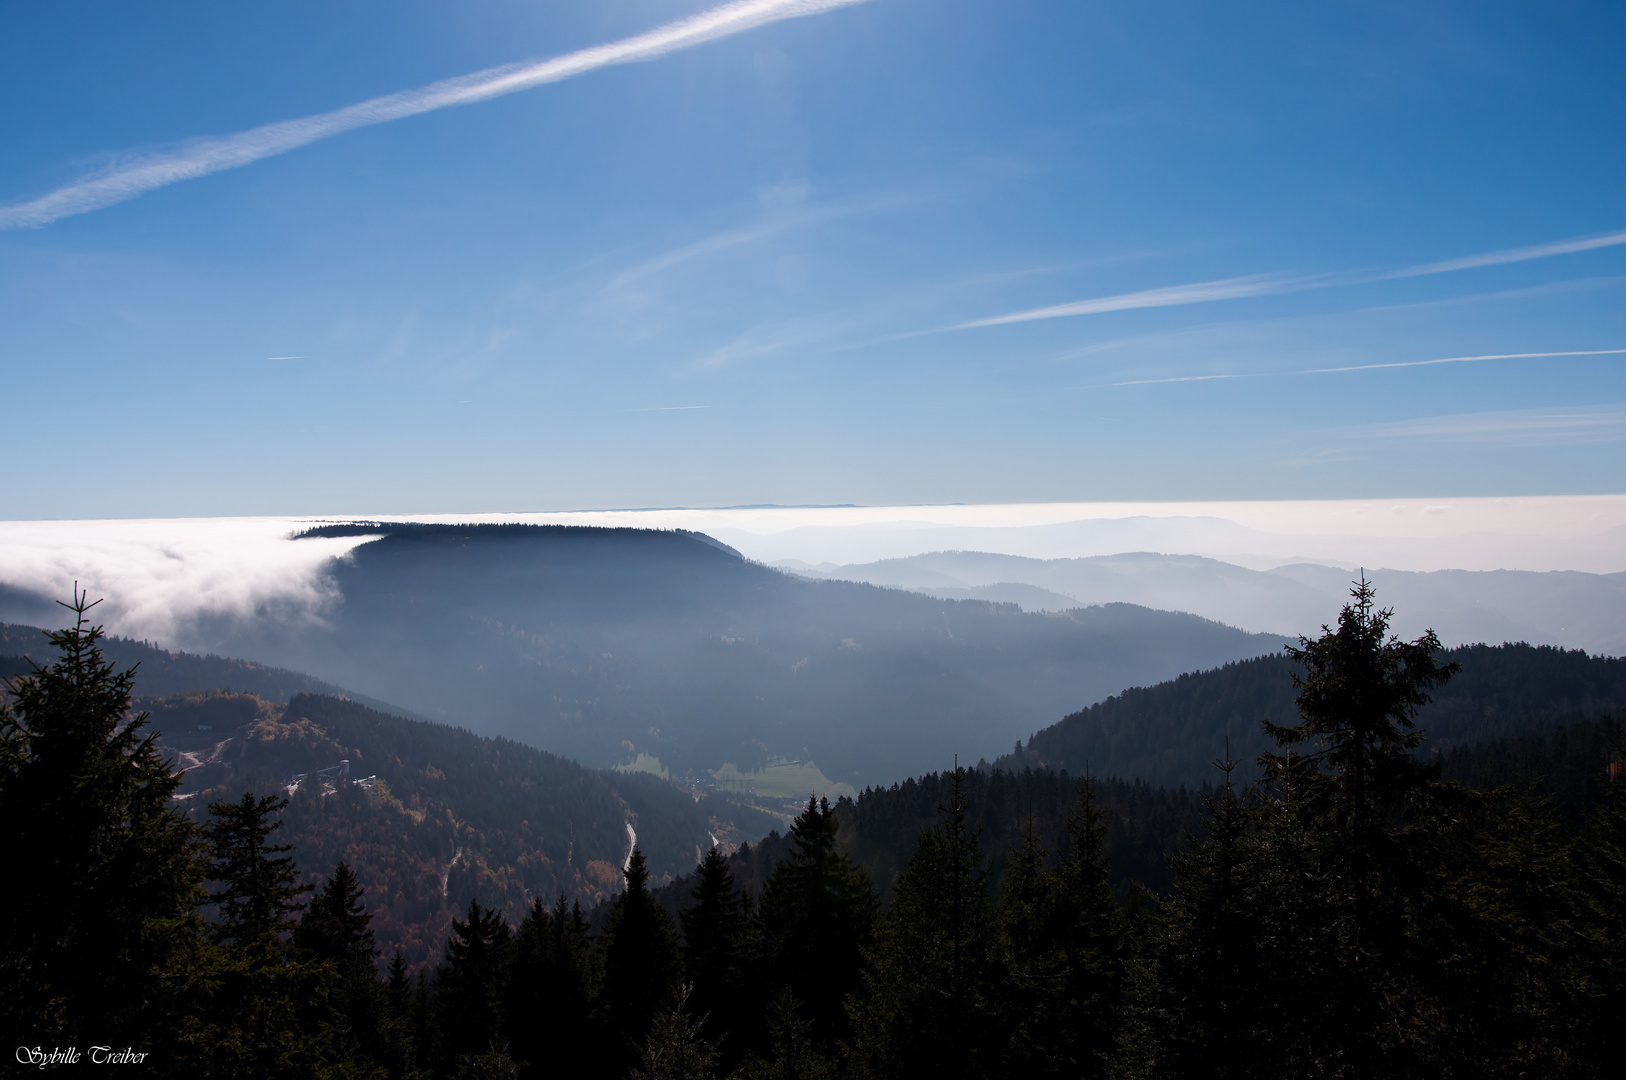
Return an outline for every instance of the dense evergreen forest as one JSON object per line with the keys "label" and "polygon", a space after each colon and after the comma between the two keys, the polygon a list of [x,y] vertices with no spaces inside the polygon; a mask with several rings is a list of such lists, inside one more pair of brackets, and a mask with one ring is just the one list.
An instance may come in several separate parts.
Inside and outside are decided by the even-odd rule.
{"label": "dense evergreen forest", "polygon": [[[11,681],[0,733],[0,842],[7,865],[28,867],[30,888],[3,890],[3,1023],[30,1046],[131,1045],[169,1073],[218,1076],[777,1078],[870,1077],[1555,1077],[1611,1075],[1626,998],[1626,802],[1615,726],[1602,717],[1429,755],[1418,715],[1465,673],[1431,637],[1397,641],[1364,585],[1329,632],[1290,651],[1293,714],[1262,721],[1271,746],[1246,765],[1222,755],[1202,795],[1082,779],[1051,770],[957,769],[865,794],[847,805],[811,800],[784,835],[727,856],[712,847],[686,881],[656,892],[641,850],[631,853],[620,891],[596,913],[536,896],[517,919],[475,898],[452,924],[436,963],[412,969],[401,954],[379,955],[372,897],[348,863],[321,864],[319,888],[305,886],[287,837],[297,815],[286,795],[240,792],[191,817],[176,799],[182,783],[143,714],[132,715],[132,675],[104,657],[82,602],[77,625],[51,637],[58,658]],[[356,706],[314,722],[315,697],[277,723],[355,744],[373,720]],[[1170,845],[1168,829],[1189,834],[1160,896],[1112,865]],[[492,760],[489,785],[502,790],[503,763]]]}
{"label": "dense evergreen forest", "polygon": [[148,713],[161,750],[185,770],[177,797],[195,818],[213,801],[247,792],[288,797],[279,836],[296,847],[306,883],[343,857],[370,896],[375,939],[416,965],[437,955],[454,917],[475,897],[517,922],[533,896],[566,895],[590,905],[620,888],[633,828],[656,880],[669,880],[693,867],[705,846],[763,836],[781,819],[724,794],[689,794],[652,775],[596,770],[509,740],[484,738],[446,725],[401,719],[331,695],[295,694],[284,707],[252,696],[217,693],[135,700]]}
{"label": "dense evergreen forest", "polygon": [[[1296,715],[1295,659],[1283,652],[1191,673],[1152,686],[1127,690],[1065,717],[994,762],[1000,768],[1017,771],[1026,766],[1136,778],[1152,784],[1198,786],[1210,782],[1212,762],[1227,737],[1238,760],[1251,763],[1272,744],[1262,721],[1285,725]],[[1444,661],[1461,668],[1419,711],[1417,723],[1429,733],[1429,754],[1443,754],[1458,746],[1617,716],[1626,705],[1626,660],[1548,646],[1508,644],[1466,646],[1444,651]]]}

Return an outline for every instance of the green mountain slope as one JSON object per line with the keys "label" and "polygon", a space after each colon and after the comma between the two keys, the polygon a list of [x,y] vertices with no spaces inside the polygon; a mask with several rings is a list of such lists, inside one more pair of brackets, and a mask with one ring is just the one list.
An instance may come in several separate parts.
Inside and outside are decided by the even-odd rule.
{"label": "green mountain slope", "polygon": [[180,797],[197,814],[212,800],[233,799],[245,790],[292,793],[280,838],[289,843],[307,880],[327,873],[340,858],[352,864],[365,888],[382,946],[399,948],[414,962],[435,956],[454,916],[476,899],[517,921],[533,896],[550,900],[561,893],[589,904],[620,888],[620,871],[634,832],[657,880],[687,871],[715,838],[761,837],[778,819],[722,795],[693,796],[658,778],[596,770],[506,739],[489,739],[444,725],[398,718],[337,697],[297,694],[284,706],[243,694],[209,694],[144,701],[165,746],[187,773]]}
{"label": "green mountain slope", "polygon": [[[1160,785],[1200,785],[1212,778],[1211,761],[1223,755],[1227,736],[1235,759],[1250,764],[1268,746],[1259,722],[1289,723],[1294,714],[1293,663],[1283,654],[1243,661],[1115,695],[1037,732],[1016,752],[997,759],[996,766],[1008,769],[1037,766],[1137,779]],[[1510,644],[1498,646],[1475,645],[1448,650],[1445,656],[1463,666],[1418,718],[1434,752],[1493,739],[1527,734],[1617,713],[1626,703],[1626,660],[1543,646]]]}

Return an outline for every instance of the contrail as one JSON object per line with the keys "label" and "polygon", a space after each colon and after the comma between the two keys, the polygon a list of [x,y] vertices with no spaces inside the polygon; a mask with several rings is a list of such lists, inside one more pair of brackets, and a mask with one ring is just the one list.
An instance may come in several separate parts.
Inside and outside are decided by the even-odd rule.
{"label": "contrail", "polygon": [[1616,355],[1626,354],[1626,348],[1609,349],[1533,352],[1510,354],[1491,354],[1396,362],[1296,370],[1272,373],[1266,372],[1165,377],[1126,381],[1108,384],[1112,386],[1131,386],[1219,380],[1262,378],[1274,375],[1299,375],[1354,372],[1497,360]]}
{"label": "contrail", "polygon": [[1626,244],[1626,230],[1617,232],[1569,239],[1474,255],[1384,272],[1354,272],[1313,276],[1294,276],[1280,273],[1256,275],[1158,288],[1037,308],[964,322],[941,328],[899,336],[914,336],[1040,320],[1144,308],[1172,306],[1394,280],[1532,260]]}
{"label": "contrail", "polygon": [[1244,277],[1158,288],[1038,308],[965,322],[946,329],[957,330],[1124,310],[1181,305],[1219,300],[1266,295],[1307,287],[1300,279],[1290,279],[1277,275],[1255,275]]}
{"label": "contrail", "polygon": [[1530,260],[1626,244],[1626,230],[1617,232],[1557,241],[1426,264],[1393,272],[1385,276],[1391,278],[1406,278]]}
{"label": "contrail", "polygon": [[449,107],[476,103],[616,65],[645,61],[775,22],[817,14],[869,0],[738,0],[629,38],[542,61],[502,66],[433,83],[418,89],[382,96],[330,112],[274,123],[228,136],[200,139],[177,151],[146,156],[26,202],[0,207],[0,228],[39,227],[68,216],[103,208],[170,184],[246,165],[341,133]]}
{"label": "contrail", "polygon": [[1313,369],[1307,369],[1296,374],[1334,373],[1425,366],[1493,360],[1607,355],[1626,354],[1626,349],[1611,349],[1535,352],[1512,354],[1492,354],[1423,360]]}

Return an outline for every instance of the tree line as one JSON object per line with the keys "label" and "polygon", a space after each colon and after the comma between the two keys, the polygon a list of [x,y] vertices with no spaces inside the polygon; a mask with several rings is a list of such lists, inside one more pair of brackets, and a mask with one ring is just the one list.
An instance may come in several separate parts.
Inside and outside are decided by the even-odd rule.
{"label": "tree line", "polygon": [[454,923],[439,964],[412,972],[398,954],[380,968],[364,889],[343,862],[307,894],[286,845],[275,842],[282,799],[251,794],[215,805],[200,827],[169,805],[177,782],[129,705],[130,675],[102,659],[84,601],[76,597],[76,625],[52,637],[59,659],[13,682],[0,730],[0,845],[30,886],[1,889],[4,1024],[29,1045],[129,1044],[199,1076],[516,1077],[554,1074],[645,1079],[823,1080],[827,1078],[1601,1076],[1610,1074],[1626,1004],[1626,787],[1609,772],[1595,780],[1602,795],[1576,824],[1530,785],[1478,791],[1445,780],[1421,754],[1416,713],[1455,672],[1433,635],[1399,642],[1363,581],[1331,630],[1296,647],[1297,722],[1271,725],[1257,783],[1243,784],[1227,755],[1193,841],[1173,862],[1173,895],[1114,888],[1106,854],[1107,810],[1085,780],[1056,851],[1046,848],[1032,815],[1009,850],[989,851],[968,800],[980,786],[958,768],[884,904],[829,802],[809,800],[767,876],[744,887],[718,849],[705,853],[676,920],[662,906],[636,849],[601,926],[565,900],[535,900],[516,925],[475,901]]}

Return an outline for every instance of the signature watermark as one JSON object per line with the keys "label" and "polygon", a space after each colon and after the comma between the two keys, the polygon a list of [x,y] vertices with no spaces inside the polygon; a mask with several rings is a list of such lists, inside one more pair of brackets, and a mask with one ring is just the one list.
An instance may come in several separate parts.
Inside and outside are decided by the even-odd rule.
{"label": "signature watermark", "polygon": [[131,1047],[120,1048],[109,1046],[92,1045],[83,1051],[76,1047],[61,1048],[55,1047],[48,1052],[39,1046],[34,1047],[18,1046],[15,1056],[18,1063],[43,1068],[56,1065],[76,1065],[87,1060],[93,1064],[143,1064],[149,1052],[136,1051]]}

